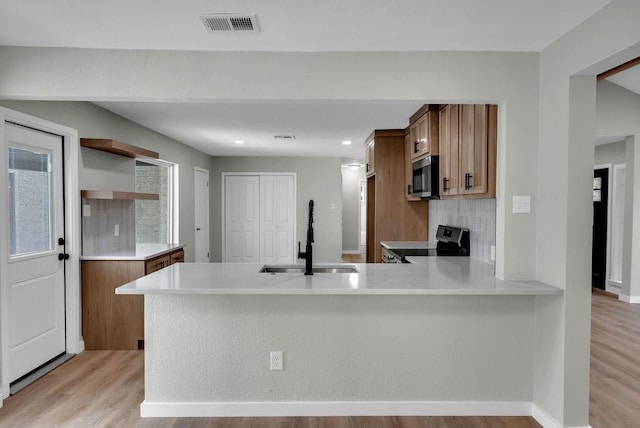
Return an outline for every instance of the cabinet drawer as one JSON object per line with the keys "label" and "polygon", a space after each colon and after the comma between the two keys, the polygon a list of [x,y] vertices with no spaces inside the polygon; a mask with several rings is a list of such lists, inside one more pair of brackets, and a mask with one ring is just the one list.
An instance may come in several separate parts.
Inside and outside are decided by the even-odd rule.
{"label": "cabinet drawer", "polygon": [[156,271],[161,269],[170,265],[171,259],[169,255],[159,257],[155,258],[146,262],[145,267],[145,274],[149,274]]}
{"label": "cabinet drawer", "polygon": [[184,252],[183,250],[179,250],[170,254],[170,264],[179,263],[185,262],[184,261]]}

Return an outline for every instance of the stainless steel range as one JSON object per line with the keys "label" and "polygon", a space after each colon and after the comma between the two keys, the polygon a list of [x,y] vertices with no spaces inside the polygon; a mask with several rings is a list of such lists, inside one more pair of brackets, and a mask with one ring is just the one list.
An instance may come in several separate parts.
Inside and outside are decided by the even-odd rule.
{"label": "stainless steel range", "polygon": [[399,241],[383,243],[384,250],[382,256],[383,263],[408,263],[406,256],[469,256],[470,251],[469,230],[453,226],[439,225],[436,234],[436,244],[427,242],[413,241]]}

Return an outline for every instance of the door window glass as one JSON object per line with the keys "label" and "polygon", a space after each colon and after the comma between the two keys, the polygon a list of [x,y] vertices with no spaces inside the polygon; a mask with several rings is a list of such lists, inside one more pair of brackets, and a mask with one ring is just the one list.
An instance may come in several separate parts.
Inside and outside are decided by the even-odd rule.
{"label": "door window glass", "polygon": [[52,246],[51,181],[51,155],[18,148],[9,148],[9,210],[10,232],[10,255],[13,256],[51,250]]}

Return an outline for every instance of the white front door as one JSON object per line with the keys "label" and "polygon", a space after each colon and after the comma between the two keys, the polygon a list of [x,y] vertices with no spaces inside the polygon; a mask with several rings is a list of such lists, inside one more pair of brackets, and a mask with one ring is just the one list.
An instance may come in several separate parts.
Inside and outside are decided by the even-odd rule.
{"label": "white front door", "polygon": [[9,239],[5,241],[9,247],[6,289],[3,294],[7,299],[7,315],[9,359],[8,363],[9,383],[57,356],[65,352],[65,312],[64,235],[62,137],[13,124],[6,123],[5,146],[8,162],[9,206]]}
{"label": "white front door", "polygon": [[195,168],[195,189],[194,189],[195,203],[195,261],[199,263],[207,263],[210,261],[209,254],[209,171],[201,168]]}

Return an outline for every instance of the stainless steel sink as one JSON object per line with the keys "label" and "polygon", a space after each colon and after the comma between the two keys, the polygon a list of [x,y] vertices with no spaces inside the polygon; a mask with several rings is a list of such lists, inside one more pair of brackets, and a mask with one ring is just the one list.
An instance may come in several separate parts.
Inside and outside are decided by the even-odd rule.
{"label": "stainless steel sink", "polygon": [[[314,274],[329,273],[337,274],[352,273],[359,273],[356,267],[352,265],[324,265],[322,266],[314,266],[312,269]],[[304,265],[264,265],[259,272],[262,273],[269,273],[273,274],[280,273],[304,273],[305,269]]]}

